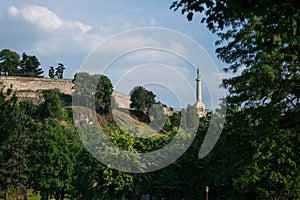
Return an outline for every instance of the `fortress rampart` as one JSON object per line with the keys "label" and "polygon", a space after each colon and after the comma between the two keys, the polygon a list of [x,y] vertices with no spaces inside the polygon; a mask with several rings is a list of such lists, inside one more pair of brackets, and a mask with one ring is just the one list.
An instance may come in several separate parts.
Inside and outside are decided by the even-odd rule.
{"label": "fortress rampart", "polygon": [[[12,84],[12,89],[16,92],[20,100],[29,99],[33,101],[34,103],[38,103],[43,102],[41,91],[44,90],[54,89],[58,89],[60,93],[68,95],[72,95],[75,90],[72,89],[74,85],[71,79],[61,79],[41,78],[31,77],[11,76],[0,76],[0,81],[6,86],[5,89],[9,88]],[[121,108],[129,108],[131,102],[130,97],[124,94],[114,91],[113,95],[117,104]]]}
{"label": "fortress rampart", "polygon": [[20,91],[37,92],[42,90],[57,89],[62,93],[64,94],[71,95],[73,92],[73,84],[71,79],[57,79],[43,78],[29,77],[9,76],[0,76],[0,82],[3,82],[7,89],[11,84],[14,91]]}

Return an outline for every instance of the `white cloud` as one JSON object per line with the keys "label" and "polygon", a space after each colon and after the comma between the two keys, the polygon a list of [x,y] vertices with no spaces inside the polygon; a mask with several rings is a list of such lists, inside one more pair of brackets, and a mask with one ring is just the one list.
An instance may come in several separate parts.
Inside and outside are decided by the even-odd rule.
{"label": "white cloud", "polygon": [[59,28],[63,25],[63,21],[54,13],[48,9],[47,8],[34,5],[32,6],[27,5],[21,9],[17,9],[17,8],[13,6],[9,8],[9,13],[13,14],[14,15],[19,15],[27,21],[43,29],[50,30],[55,30]]}
{"label": "white cloud", "polygon": [[12,6],[10,7],[8,12],[10,13],[8,14],[15,15],[19,14],[19,11],[16,7]]}
{"label": "white cloud", "polygon": [[170,45],[170,49],[176,53],[180,55],[185,55],[185,49],[182,45],[181,43],[177,42],[172,42]]}
{"label": "white cloud", "polygon": [[78,28],[79,27],[80,30],[83,35],[85,33],[92,29],[92,26],[90,25],[86,25],[78,21],[76,21],[75,24]]}
{"label": "white cloud", "polygon": [[157,25],[156,20],[152,18],[151,20],[150,18],[150,27],[156,27]]}
{"label": "white cloud", "polygon": [[[87,53],[108,36],[111,29],[105,26],[93,27],[92,25],[86,24],[77,20],[68,20],[60,18],[57,14],[45,7],[34,5],[27,5],[19,9],[14,6],[9,7],[8,12],[14,20],[14,23],[23,24],[25,25],[28,32],[35,33],[35,38],[32,38],[32,42],[31,47],[27,47],[31,53],[35,53],[38,55],[51,55],[56,54],[58,55],[62,53],[67,54],[80,53],[89,54]],[[30,38],[26,39],[30,41]]]}

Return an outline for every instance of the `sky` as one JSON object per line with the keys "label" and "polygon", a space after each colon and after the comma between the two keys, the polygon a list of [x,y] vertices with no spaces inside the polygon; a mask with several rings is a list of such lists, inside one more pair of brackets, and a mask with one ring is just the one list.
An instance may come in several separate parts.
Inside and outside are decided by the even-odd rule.
{"label": "sky", "polygon": [[25,52],[30,55],[35,55],[39,60],[44,71],[44,76],[48,77],[49,66],[57,66],[59,62],[65,64],[64,78],[72,78],[76,72],[102,73],[110,78],[116,91],[128,94],[136,86],[141,85],[155,93],[158,100],[174,108],[182,108],[189,104],[193,105],[196,101],[195,94],[195,87],[196,69],[199,68],[202,81],[203,101],[207,108],[212,110],[218,107],[219,99],[225,95],[224,89],[220,89],[221,79],[230,76],[222,71],[225,65],[215,55],[215,43],[217,36],[208,31],[205,25],[200,23],[200,16],[196,16],[192,22],[188,22],[185,16],[181,15],[180,11],[175,12],[169,9],[172,1],[166,0],[162,1],[156,0],[116,0],[112,1],[92,0],[83,1],[75,0],[53,0],[49,1],[43,0],[0,0],[0,49],[9,49],[21,54]]}

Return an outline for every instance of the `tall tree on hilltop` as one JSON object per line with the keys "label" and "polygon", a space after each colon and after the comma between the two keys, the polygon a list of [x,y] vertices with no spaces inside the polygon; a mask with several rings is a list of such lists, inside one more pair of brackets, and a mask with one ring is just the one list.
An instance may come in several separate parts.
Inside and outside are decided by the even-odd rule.
{"label": "tall tree on hilltop", "polygon": [[50,66],[48,74],[49,76],[49,78],[54,78],[55,76],[55,71],[53,66]]}
{"label": "tall tree on hilltop", "polygon": [[73,97],[73,105],[82,106],[87,107],[91,109],[96,109],[96,112],[104,114],[109,114],[111,111],[111,104],[113,100],[112,98],[113,86],[109,78],[104,75],[97,74],[91,75],[85,72],[75,73],[73,81],[75,91]]}
{"label": "tall tree on hilltop", "polygon": [[25,53],[23,53],[22,56],[21,62],[20,75],[24,76],[33,77],[42,77],[43,72],[41,68],[39,68],[40,64],[36,56],[32,56],[28,55]]}
{"label": "tall tree on hilltop", "polygon": [[63,72],[65,68],[63,64],[62,63],[58,63],[58,67],[56,68],[55,77],[56,75],[58,79],[62,79],[63,77]]}
{"label": "tall tree on hilltop", "polygon": [[147,112],[156,101],[155,100],[156,95],[151,91],[146,90],[145,88],[141,86],[136,86],[130,93],[130,99],[132,103],[130,105],[131,108],[135,108],[137,110],[141,112]]}
{"label": "tall tree on hilltop", "polygon": [[229,164],[235,166],[235,174],[225,174],[233,180],[233,191],[249,199],[297,199],[300,195],[300,167],[300,161],[299,154],[295,153],[300,151],[299,146],[300,86],[300,59],[299,55],[300,49],[300,28],[299,24],[300,18],[300,5],[297,0],[277,1],[268,0],[264,1],[204,0],[176,0],[171,7],[176,10],[181,8],[183,14],[187,14],[188,20],[192,20],[195,12],[204,13],[201,22],[207,22],[207,27],[213,32],[217,33],[220,39],[216,44],[220,47],[216,50],[220,59],[230,65],[225,71],[229,70],[235,72],[242,68],[242,73],[223,82],[229,93],[227,100],[227,107],[230,114],[227,118],[226,127],[227,133],[230,138],[224,146],[230,146],[235,147],[225,156],[234,157],[232,164],[226,161],[224,166]]}
{"label": "tall tree on hilltop", "polygon": [[98,81],[99,81],[97,85],[95,97],[95,102],[96,112],[101,113],[107,114],[111,113],[112,94],[113,90],[113,86],[110,80],[107,76],[103,75],[101,75]]}
{"label": "tall tree on hilltop", "polygon": [[18,73],[18,67],[19,67],[21,63],[20,62],[20,58],[19,54],[15,52],[8,49],[3,49],[0,53],[0,73],[6,74],[4,73],[6,73],[9,75],[17,75]]}

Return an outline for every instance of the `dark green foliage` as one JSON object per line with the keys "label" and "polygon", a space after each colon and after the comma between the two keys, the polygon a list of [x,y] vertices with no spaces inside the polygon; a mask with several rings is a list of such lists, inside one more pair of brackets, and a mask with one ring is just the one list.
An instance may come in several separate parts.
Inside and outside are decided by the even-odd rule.
{"label": "dark green foliage", "polygon": [[224,85],[229,92],[227,99],[228,114],[225,127],[219,143],[220,147],[214,150],[211,156],[213,160],[217,160],[216,167],[211,168],[212,174],[218,174],[211,183],[215,186],[223,186],[218,188],[219,198],[252,199],[296,199],[300,197],[299,174],[299,167],[300,162],[299,153],[299,114],[300,90],[299,86],[300,78],[299,72],[300,61],[299,57],[300,43],[299,25],[300,17],[300,5],[297,0],[279,1],[211,1],[182,0],[174,2],[172,6],[175,10],[182,8],[182,13],[188,13],[187,18],[191,20],[195,12],[203,13],[202,22],[206,22],[209,29],[220,36],[220,40],[216,43],[219,47],[217,53],[220,59],[230,65],[225,71],[230,70],[234,72],[241,68],[243,69],[241,74],[224,81]]}
{"label": "dark green foliage", "polygon": [[59,97],[58,92],[57,90],[47,90],[43,91],[43,96],[45,101],[42,105],[41,103],[39,110],[41,119],[42,118],[49,118],[47,117],[54,118],[58,118],[58,119],[62,118],[62,108],[61,106]]}
{"label": "dark green foliage", "polygon": [[55,75],[58,79],[62,79],[63,77],[63,72],[65,68],[63,64],[62,63],[58,63],[58,67],[54,70],[56,70]]}
{"label": "dark green foliage", "polygon": [[8,49],[3,49],[0,53],[0,73],[4,73],[3,74],[7,73],[7,75],[17,75],[18,73],[18,69],[21,63],[20,62],[20,58],[19,54],[15,52]]}
{"label": "dark green foliage", "polygon": [[158,132],[160,132],[164,126],[166,122],[167,118],[166,114],[165,114],[163,109],[163,105],[159,104],[155,104],[150,108],[149,112],[149,116],[151,120],[150,127]]}
{"label": "dark green foliage", "polygon": [[101,75],[98,81],[97,88],[96,86],[95,102],[96,113],[106,114],[111,113],[111,106],[112,98],[113,86],[109,78],[104,75]]}
{"label": "dark green foliage", "polygon": [[[42,119],[51,116],[57,116],[54,111],[58,108],[59,103],[56,91],[51,90],[44,93],[46,102],[39,108],[40,118],[35,116],[36,106],[27,101],[22,102],[18,105],[15,97],[6,100],[8,94],[1,92],[1,96],[0,101],[2,109],[0,111],[1,116],[5,116],[8,120],[0,121],[0,126],[10,133],[6,137],[2,137],[0,153],[1,186],[1,190],[10,189],[10,197],[25,196],[26,188],[30,188],[40,192],[42,199],[52,198],[61,199],[67,194],[75,197],[78,199],[131,199],[138,198],[145,194],[148,194],[153,197],[168,198],[173,198],[178,199],[184,197],[184,191],[183,186],[188,183],[180,170],[184,166],[196,166],[196,161],[193,165],[189,159],[175,163],[164,169],[157,172],[137,175],[119,171],[98,162],[85,148],[80,141],[71,120],[72,114],[68,108],[64,109],[65,113],[63,117]],[[113,144],[124,150],[135,152],[148,152],[162,148],[170,142],[176,134],[178,129],[178,125],[168,124],[172,128],[162,136],[158,137],[142,138],[133,137],[130,133],[119,131],[108,118],[106,123],[108,133],[108,137]],[[91,143],[92,146],[102,142],[94,128],[85,134]],[[8,171],[6,166],[13,166],[16,161],[20,161],[20,168],[11,167]],[[140,167],[150,166],[153,163],[138,163]],[[178,122],[180,118],[178,113],[171,121]],[[105,152],[109,150],[105,147],[97,151]],[[133,157],[132,160],[138,162],[138,157]],[[198,156],[196,146],[193,152]],[[5,136],[4,131],[1,131],[1,136]],[[9,176],[18,172],[18,175]]]}
{"label": "dark green foliage", "polygon": [[92,75],[87,74],[89,73],[82,72],[74,75],[73,83],[74,83],[75,94],[73,96],[73,105],[78,106],[82,106],[87,107],[91,109],[95,109],[97,113],[104,114],[108,114],[111,112],[111,108],[113,99],[112,98],[113,87],[111,82],[107,76],[98,74]]}
{"label": "dark green foliage", "polygon": [[38,61],[37,57],[33,55],[33,56],[28,55],[25,53],[23,53],[21,59],[20,58],[19,54],[15,52],[8,49],[3,49],[0,53],[0,75],[20,76],[33,77],[43,77],[43,73],[42,68],[38,67],[40,66],[40,62]]}
{"label": "dark green foliage", "polygon": [[[29,144],[29,133],[34,130],[33,125],[30,118],[16,103],[17,98],[8,94],[3,93],[3,91],[1,88],[0,95],[0,105],[1,109],[0,114],[0,133],[1,137],[0,146],[0,189],[4,192],[4,196],[8,197],[8,196],[12,197],[16,199],[25,199],[27,195],[28,177],[29,173],[28,162],[28,155],[27,148]],[[5,98],[9,96],[9,99]]]}
{"label": "dark green foliage", "polygon": [[48,74],[49,76],[49,78],[54,78],[55,76],[55,71],[53,66],[50,66]]}
{"label": "dark green foliage", "polygon": [[0,117],[1,121],[0,126],[1,135],[0,144],[5,142],[9,134],[13,127],[12,127],[10,123],[12,118],[14,117],[12,114],[17,101],[17,96],[16,98],[15,94],[12,94],[12,88],[6,87],[4,86],[2,82],[0,82]]}
{"label": "dark green foliage", "polygon": [[95,109],[95,94],[98,82],[99,79],[101,75],[91,75],[85,72],[75,73],[73,81],[74,85],[74,90],[75,90],[72,101],[74,106],[80,106],[87,107],[91,109]]}
{"label": "dark green foliage", "polygon": [[34,104],[30,101],[29,100],[25,100],[21,102],[20,101],[19,105],[22,110],[27,116],[31,116],[32,118],[36,118],[37,116],[38,106]]}
{"label": "dark green foliage", "polygon": [[22,55],[20,71],[20,75],[24,76],[33,77],[42,77],[43,72],[41,68],[39,68],[40,64],[36,56],[32,56],[28,55],[25,53],[22,54]]}
{"label": "dark green foliage", "polygon": [[144,112],[148,112],[151,106],[156,102],[155,99],[156,95],[151,91],[146,90],[146,89],[141,86],[138,86],[134,88],[130,93],[131,98],[130,99],[132,103],[131,102],[130,107],[136,109],[137,111]]}
{"label": "dark green foliage", "polygon": [[31,56],[24,53],[22,55],[21,60],[19,54],[13,51],[7,49],[3,49],[0,53],[0,71],[1,75],[19,76],[36,77],[42,77],[43,72],[41,68],[39,68],[40,64],[40,63],[35,55]]}
{"label": "dark green foliage", "polygon": [[72,145],[73,147],[72,141],[67,135],[71,133],[67,128],[59,124],[55,119],[47,118],[39,127],[38,131],[32,137],[32,142],[30,146],[30,165],[32,170],[31,175],[31,179],[34,189],[41,191],[42,199],[48,199],[49,195],[50,196],[54,195],[56,200],[63,199],[65,194],[71,189],[71,185],[72,177],[74,169],[75,157],[75,152],[72,152]]}
{"label": "dark green foliage", "polygon": [[188,129],[194,129],[198,127],[199,120],[199,116],[198,115],[197,110],[194,106],[188,105],[187,108],[182,110],[181,113],[181,124],[183,128]]}

